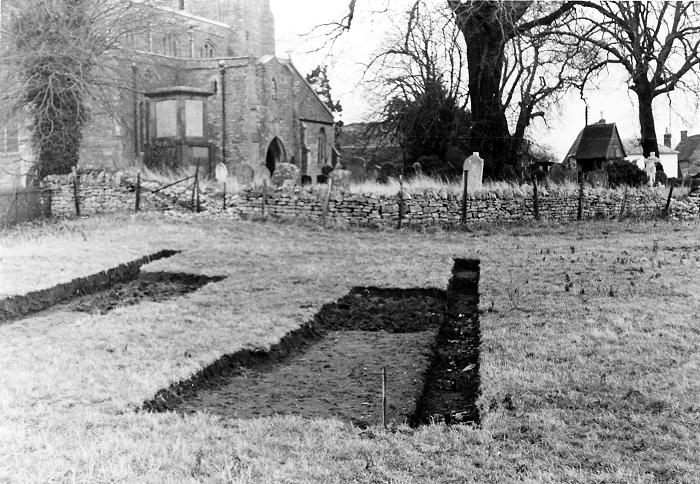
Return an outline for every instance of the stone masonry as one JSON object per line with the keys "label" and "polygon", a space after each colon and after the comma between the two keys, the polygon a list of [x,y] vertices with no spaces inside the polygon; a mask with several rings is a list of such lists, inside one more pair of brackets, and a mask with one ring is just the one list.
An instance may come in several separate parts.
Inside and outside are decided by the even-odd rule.
{"label": "stone masonry", "polygon": [[[203,190],[200,197],[202,210],[209,216],[224,216],[234,218],[250,218],[262,215],[263,200],[265,200],[265,215],[287,219],[322,220],[327,189],[318,187],[297,189],[270,189],[265,195],[260,188],[226,196],[226,211],[222,193]],[[136,179],[122,175],[92,172],[79,174],[78,195],[83,215],[135,210]],[[393,225],[397,223],[402,200],[396,195],[353,194],[333,191],[328,199],[327,220],[362,225]],[[469,224],[495,224],[529,222],[535,219],[533,197],[501,197],[485,192],[469,198],[467,205],[467,219]],[[460,222],[462,200],[459,196],[442,193],[406,195],[403,201],[403,220],[405,224],[422,226],[456,224]],[[141,210],[181,212],[191,211],[192,191],[189,183],[159,191],[160,185],[154,182],[143,182],[141,194]],[[587,189],[584,196],[583,219],[616,219],[620,215],[623,197],[615,190]],[[578,195],[558,196],[547,195],[539,197],[539,212],[542,220],[564,223],[577,219]],[[629,190],[624,216],[648,219],[659,217],[667,202],[654,192],[646,190]],[[59,217],[75,217],[73,176],[54,176],[45,180],[52,191],[52,214]],[[692,201],[672,200],[670,218],[677,220],[700,220],[700,208]]]}

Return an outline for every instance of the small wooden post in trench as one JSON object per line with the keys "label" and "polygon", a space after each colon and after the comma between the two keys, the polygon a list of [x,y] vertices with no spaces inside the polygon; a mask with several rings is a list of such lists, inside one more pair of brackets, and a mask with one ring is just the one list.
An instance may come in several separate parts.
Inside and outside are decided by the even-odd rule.
{"label": "small wooden post in trench", "polygon": [[382,369],[382,425],[386,430],[387,424],[387,388],[386,369],[384,366]]}

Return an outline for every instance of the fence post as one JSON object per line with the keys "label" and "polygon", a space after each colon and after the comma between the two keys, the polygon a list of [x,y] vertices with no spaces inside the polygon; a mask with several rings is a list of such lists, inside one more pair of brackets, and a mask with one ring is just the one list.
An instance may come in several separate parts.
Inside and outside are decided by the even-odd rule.
{"label": "fence post", "polygon": [[79,197],[79,193],[77,175],[77,171],[75,167],[73,167],[73,182],[74,200],[76,213],[77,217],[81,216]]}
{"label": "fence post", "polygon": [[226,182],[224,182],[223,187],[223,211],[226,211],[227,208],[226,205],[227,190],[227,186]]}
{"label": "fence post", "polygon": [[267,183],[267,179],[263,179],[262,201],[262,214],[263,218],[266,217],[267,192],[267,187],[268,187]]}
{"label": "fence post", "polygon": [[583,217],[584,192],[584,176],[582,170],[579,174],[579,192],[578,209],[577,220],[581,221]]}
{"label": "fence post", "polygon": [[329,208],[329,204],[332,188],[332,184],[333,180],[329,177],[327,180],[327,189],[324,200],[323,204],[322,215],[322,222],[324,226],[325,224],[328,213]]}
{"label": "fence post", "polygon": [[195,184],[196,188],[196,211],[197,213],[201,213],[200,193],[199,172],[199,167],[198,165],[196,172]]}
{"label": "fence post", "polygon": [[672,197],[674,189],[674,185],[672,182],[670,185],[669,195],[667,201],[666,206],[664,210],[664,214],[667,218],[668,217],[670,216],[670,212]]}
{"label": "fence post", "polygon": [[468,188],[468,180],[469,170],[463,170],[463,193],[461,211],[461,224],[466,226],[467,220],[467,210]]}
{"label": "fence post", "polygon": [[398,223],[398,229],[402,229],[402,222],[404,210],[404,180],[403,175],[399,175],[400,189],[399,196],[399,200]]}
{"label": "fence post", "polygon": [[530,174],[533,185],[533,192],[534,200],[533,198],[534,208],[534,214],[535,220],[539,221],[540,219],[539,207],[538,192],[538,183],[537,178],[534,172]]}
{"label": "fence post", "polygon": [[136,195],[135,204],[135,212],[139,212],[140,210],[141,188],[141,176],[140,171],[137,175]]}
{"label": "fence post", "polygon": [[621,208],[619,216],[619,221],[622,221],[624,214],[627,202],[628,196],[628,185],[627,187],[626,185],[625,190],[623,197]]}

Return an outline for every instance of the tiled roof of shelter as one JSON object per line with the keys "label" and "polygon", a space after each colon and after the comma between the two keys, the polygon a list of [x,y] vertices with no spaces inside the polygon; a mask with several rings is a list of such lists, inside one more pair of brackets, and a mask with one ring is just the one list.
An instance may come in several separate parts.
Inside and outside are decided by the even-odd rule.
{"label": "tiled roof of shelter", "polygon": [[581,131],[568,152],[566,158],[573,156],[578,160],[597,159],[606,159],[611,140],[615,137],[619,139],[619,135],[615,123],[605,123],[602,119],[600,122],[587,126]]}

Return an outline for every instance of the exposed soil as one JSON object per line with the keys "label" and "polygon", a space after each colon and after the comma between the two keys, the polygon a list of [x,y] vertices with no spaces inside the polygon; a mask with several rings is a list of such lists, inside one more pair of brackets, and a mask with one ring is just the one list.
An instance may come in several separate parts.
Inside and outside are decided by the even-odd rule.
{"label": "exposed soil", "polygon": [[424,375],[431,360],[431,343],[435,341],[436,331],[426,331],[415,333],[399,333],[356,331],[330,332],[306,351],[289,358],[270,368],[241,368],[230,376],[225,384],[215,389],[203,391],[178,407],[178,411],[185,412],[204,411],[230,417],[253,418],[284,414],[293,414],[311,418],[335,417],[362,426],[382,423],[382,384],[381,371],[384,366],[387,370],[387,423],[403,423],[409,420],[422,393]]}
{"label": "exposed soil", "polygon": [[152,411],[174,410],[183,413],[202,411],[233,418],[253,418],[290,414],[311,418],[339,418],[363,427],[382,423],[382,367],[387,370],[387,422],[417,425],[437,420],[453,423],[479,420],[475,404],[479,386],[478,369],[478,262],[465,266],[457,264],[448,295],[437,289],[395,289],[357,288],[336,302],[325,305],[312,322],[289,334],[267,352],[246,350],[224,357],[189,380],[174,385],[144,404],[144,409]]}
{"label": "exposed soil", "polygon": [[85,312],[93,314],[105,314],[119,307],[124,307],[138,304],[145,301],[160,302],[177,298],[189,293],[195,292],[204,286],[212,282],[220,282],[225,277],[211,277],[180,273],[163,273],[141,273],[136,280],[116,284],[104,291],[89,295],[82,296],[60,306],[62,310]]}
{"label": "exposed soil", "polygon": [[338,301],[325,305],[312,322],[287,336],[267,352],[248,350],[225,357],[190,380],[175,385],[144,405],[145,409],[160,411],[168,409],[183,412],[205,411],[229,417],[250,418],[287,414],[316,418],[338,417],[360,426],[380,424],[382,420],[382,367],[387,371],[387,423],[409,423],[423,392],[424,379],[432,360],[434,343],[445,313],[445,293],[436,289],[395,289],[357,288]]}
{"label": "exposed soil", "polygon": [[57,305],[82,296],[108,290],[116,284],[134,280],[138,277],[142,266],[160,259],[171,257],[179,253],[178,251],[164,250],[105,271],[82,278],[78,278],[64,284],[60,284],[48,289],[32,292],[25,295],[11,297],[0,300],[0,324],[14,320],[49,309]]}
{"label": "exposed soil", "polygon": [[480,328],[478,308],[479,300],[478,288],[480,269],[478,261],[457,259],[447,295],[448,304],[446,317],[438,335],[434,359],[426,379],[425,391],[411,422],[414,426],[436,422],[443,422],[449,424],[479,422],[479,412],[476,404],[480,387],[479,353],[480,349]]}

